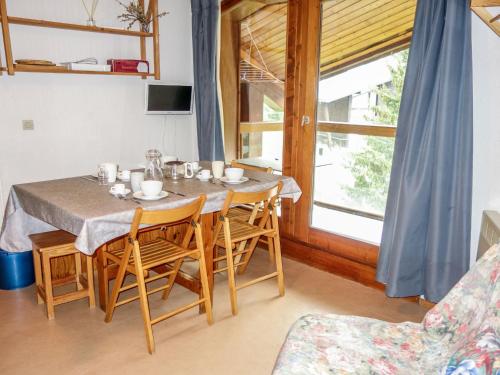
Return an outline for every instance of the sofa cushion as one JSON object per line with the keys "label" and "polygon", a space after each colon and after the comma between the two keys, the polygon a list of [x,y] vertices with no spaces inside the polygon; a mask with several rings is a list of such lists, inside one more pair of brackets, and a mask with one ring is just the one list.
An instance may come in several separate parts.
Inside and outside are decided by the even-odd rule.
{"label": "sofa cushion", "polygon": [[500,374],[500,338],[498,332],[498,323],[496,327],[490,326],[480,331],[476,336],[472,337],[452,355],[447,366],[442,370],[443,375],[468,374],[475,375]]}
{"label": "sofa cushion", "polygon": [[420,356],[423,351],[422,332],[421,325],[410,322],[395,324],[368,318],[333,315],[306,315],[297,321],[290,330],[287,338],[276,363],[274,371],[274,375],[315,374],[346,374],[350,373],[361,374],[380,374],[423,373],[419,366]]}
{"label": "sofa cushion", "polygon": [[483,322],[497,309],[495,296],[498,292],[500,271],[500,246],[495,245],[485,253],[482,257],[472,268],[454,287],[443,300],[427,313],[423,321],[423,326],[430,340],[441,340],[443,345],[448,345],[453,352],[478,330]]}

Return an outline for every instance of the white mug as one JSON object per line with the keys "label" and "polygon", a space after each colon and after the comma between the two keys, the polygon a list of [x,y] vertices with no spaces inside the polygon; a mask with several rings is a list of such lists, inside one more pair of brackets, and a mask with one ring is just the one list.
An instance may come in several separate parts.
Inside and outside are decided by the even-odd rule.
{"label": "white mug", "polygon": [[107,172],[108,178],[108,182],[111,183],[115,182],[116,181],[117,173],[117,169],[118,167],[116,163],[112,163],[108,162],[107,163],[103,163],[98,166],[104,168],[105,168]]}
{"label": "white mug", "polygon": [[196,170],[193,164],[194,163],[186,162],[184,165],[184,177],[187,178],[193,178]]}
{"label": "white mug", "polygon": [[110,190],[112,194],[125,194],[125,185],[120,183],[113,185]]}
{"label": "white mug", "polygon": [[124,181],[128,181],[130,180],[131,172],[130,170],[121,170],[123,171],[119,171],[117,175],[119,179]]}
{"label": "white mug", "polygon": [[225,164],[224,161],[213,161],[212,164],[213,177],[216,179],[219,179],[223,177]]}
{"label": "white mug", "polygon": [[144,179],[144,172],[132,172],[131,175],[130,180],[131,178],[131,185],[133,192],[136,192],[141,191],[141,183]]}
{"label": "white mug", "polygon": [[144,195],[149,197],[158,196],[162,190],[163,185],[163,181],[148,180],[146,181],[142,181],[140,185],[141,185],[141,190]]}
{"label": "white mug", "polygon": [[200,178],[206,180],[210,178],[210,174],[211,174],[210,170],[206,169],[203,169],[199,174]]}

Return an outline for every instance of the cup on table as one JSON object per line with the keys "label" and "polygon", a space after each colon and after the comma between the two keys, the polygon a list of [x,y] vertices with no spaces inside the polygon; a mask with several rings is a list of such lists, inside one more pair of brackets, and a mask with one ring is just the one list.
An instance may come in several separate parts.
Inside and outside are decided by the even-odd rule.
{"label": "cup on table", "polygon": [[150,197],[154,197],[159,195],[162,190],[163,185],[163,181],[148,180],[146,181],[142,181],[140,185],[141,186],[141,190],[144,195],[145,196]]}
{"label": "cup on table", "polygon": [[141,191],[141,184],[144,180],[144,172],[132,172],[130,177],[132,190],[135,192]]}
{"label": "cup on table", "polygon": [[243,177],[244,171],[242,168],[226,168],[225,170],[225,174],[228,180],[231,181],[239,181]]}
{"label": "cup on table", "polygon": [[187,162],[185,163],[184,164],[184,177],[187,178],[192,178],[194,177],[197,170],[197,166],[195,169],[194,164],[195,163]]}
{"label": "cup on table", "polygon": [[213,161],[212,164],[212,168],[213,176],[215,179],[219,179],[223,177],[225,164],[224,161]]}
{"label": "cup on table", "polygon": [[206,180],[210,178],[211,172],[211,171],[207,169],[203,169],[199,174],[200,178]]}
{"label": "cup on table", "polygon": [[131,172],[130,170],[121,170],[123,171],[119,171],[117,175],[119,179],[124,181],[128,181],[130,180]]}
{"label": "cup on table", "polygon": [[116,194],[120,195],[125,194],[126,188],[125,189],[125,184],[119,183],[117,183],[111,187],[110,191],[112,194]]}
{"label": "cup on table", "polygon": [[116,163],[112,163],[108,162],[107,163],[103,163],[99,165],[99,168],[105,168],[107,172],[108,178],[108,182],[111,183],[116,182],[117,172],[118,167]]}

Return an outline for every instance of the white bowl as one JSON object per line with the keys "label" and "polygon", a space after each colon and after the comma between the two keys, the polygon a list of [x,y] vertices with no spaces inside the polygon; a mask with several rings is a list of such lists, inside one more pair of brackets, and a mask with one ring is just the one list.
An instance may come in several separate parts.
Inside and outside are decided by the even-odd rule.
{"label": "white bowl", "polygon": [[226,168],[225,170],[225,174],[228,180],[231,181],[238,181],[243,177],[244,171],[242,168]]}
{"label": "white bowl", "polygon": [[141,185],[141,190],[145,197],[151,197],[158,196],[162,190],[163,185],[163,181],[146,180],[148,181],[142,181],[140,185]]}

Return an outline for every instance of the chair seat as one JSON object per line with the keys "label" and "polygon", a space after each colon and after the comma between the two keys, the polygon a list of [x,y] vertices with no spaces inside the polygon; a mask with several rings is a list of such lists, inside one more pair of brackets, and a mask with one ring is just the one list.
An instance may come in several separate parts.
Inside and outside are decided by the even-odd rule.
{"label": "chair seat", "polygon": [[[184,257],[192,256],[197,253],[197,249],[191,250],[187,250],[167,240],[160,238],[156,240],[140,246],[142,265],[144,269],[149,269],[158,265],[168,263]],[[108,250],[108,257],[119,264],[125,249]],[[133,257],[131,255],[129,262],[132,271],[135,266],[135,263]]]}
{"label": "chair seat", "polygon": [[[267,229],[265,228],[261,229],[257,226],[236,219],[229,222],[231,235],[231,242],[234,243],[240,242],[248,239],[268,234],[274,231],[273,229]],[[224,232],[222,229],[219,233],[216,244],[219,246],[225,246],[224,237]]]}
{"label": "chair seat", "polygon": [[[226,216],[227,218],[231,220],[233,219],[248,220],[252,212],[252,208],[251,207],[241,206],[237,206],[232,208],[231,208]],[[256,216],[256,218],[261,218],[262,216],[262,211],[259,211]]]}

